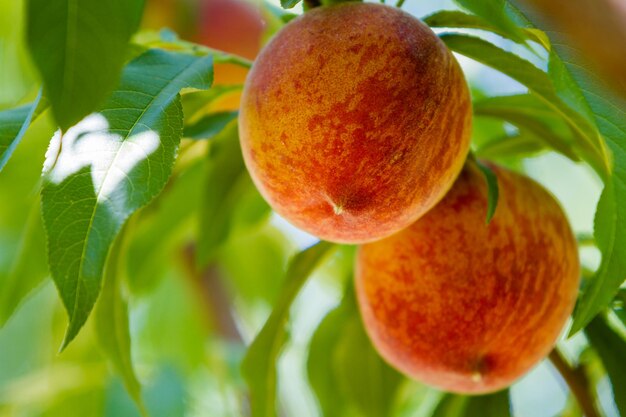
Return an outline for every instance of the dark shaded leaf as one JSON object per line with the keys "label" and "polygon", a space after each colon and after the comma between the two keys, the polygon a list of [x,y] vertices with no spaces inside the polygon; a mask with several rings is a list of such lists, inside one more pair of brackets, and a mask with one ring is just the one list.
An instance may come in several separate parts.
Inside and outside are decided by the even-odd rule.
{"label": "dark shaded leaf", "polygon": [[495,213],[497,206],[499,195],[498,179],[495,173],[490,167],[479,160],[476,160],[477,165],[483,174],[485,178],[487,186],[488,192],[488,204],[486,218],[486,224],[489,224]]}
{"label": "dark shaded leaf", "polygon": [[623,335],[619,335],[616,331],[612,329],[603,317],[597,316],[588,325],[584,331],[588,338],[591,344],[598,354],[611,381],[613,396],[621,416],[626,416],[626,340]]}
{"label": "dark shaded leaf", "polygon": [[0,282],[2,290],[0,294],[0,329],[4,325],[25,297],[42,282],[49,272],[43,260],[46,253],[45,238],[38,201],[36,201],[22,233],[22,237],[16,253],[13,257],[11,265],[7,271],[0,271]]}
{"label": "dark shaded leaf", "polygon": [[469,396],[450,394],[445,395],[436,409],[432,417],[511,417],[511,409],[508,389],[491,394],[476,396]]}
{"label": "dark shaded leaf", "polygon": [[41,90],[36,99],[32,102],[26,105],[11,110],[0,111],[0,172],[6,164],[28,128],[33,118],[36,117],[36,112],[41,112],[42,108],[38,108],[41,97]]}
{"label": "dark shaded leaf", "polygon": [[129,39],[139,25],[143,8],[143,0],[69,0],[63,1],[27,0],[27,42],[34,61],[43,79],[46,96],[50,101],[53,113],[63,132],[88,114],[95,111],[117,84],[126,56]]}
{"label": "dark shaded leaf", "polygon": [[204,191],[199,222],[200,226],[198,241],[198,253],[197,258],[199,266],[206,266],[215,256],[217,248],[227,239],[230,229],[230,220],[243,190],[238,184],[248,176],[243,161],[237,129],[237,125],[233,124],[211,143],[209,149],[205,183],[202,187]]}

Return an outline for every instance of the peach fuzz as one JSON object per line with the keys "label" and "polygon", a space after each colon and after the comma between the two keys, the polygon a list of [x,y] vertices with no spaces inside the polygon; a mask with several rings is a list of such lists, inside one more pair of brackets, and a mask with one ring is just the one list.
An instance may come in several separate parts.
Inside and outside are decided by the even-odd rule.
{"label": "peach fuzz", "polygon": [[539,185],[528,178],[501,168],[493,167],[499,180],[500,196],[495,215],[490,224],[486,226],[487,192],[484,177],[474,163],[468,163],[451,190],[439,204],[407,229],[386,239],[361,246],[357,256],[355,277],[358,300],[365,327],[376,348],[387,361],[402,372],[427,384],[449,391],[464,393],[481,393],[495,391],[510,385],[545,357],[553,347],[574,306],[579,284],[579,265],[577,244],[565,215],[553,197]]}
{"label": "peach fuzz", "polygon": [[240,136],[245,162],[258,188],[276,212],[298,227],[323,239],[347,243],[368,242],[388,236],[411,224],[441,199],[460,171],[468,151],[471,127],[471,108],[469,92],[461,70],[452,54],[431,30],[418,20],[397,8],[371,3],[345,3],[337,5],[315,8],[287,24],[261,52],[247,78],[242,99],[239,121]]}

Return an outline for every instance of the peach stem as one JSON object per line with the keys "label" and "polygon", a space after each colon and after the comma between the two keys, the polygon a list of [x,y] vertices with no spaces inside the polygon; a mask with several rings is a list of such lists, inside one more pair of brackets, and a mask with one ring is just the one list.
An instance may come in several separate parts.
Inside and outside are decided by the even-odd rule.
{"label": "peach stem", "polygon": [[579,404],[581,410],[586,417],[602,417],[596,406],[594,389],[591,385],[583,367],[579,366],[574,367],[569,364],[561,352],[556,347],[549,355],[549,359],[560,374],[570,389]]}

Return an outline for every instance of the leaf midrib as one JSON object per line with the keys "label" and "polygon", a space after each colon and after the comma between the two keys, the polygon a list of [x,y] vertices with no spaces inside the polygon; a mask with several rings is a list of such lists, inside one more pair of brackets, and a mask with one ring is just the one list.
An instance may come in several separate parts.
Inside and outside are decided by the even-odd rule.
{"label": "leaf midrib", "polygon": [[[167,90],[173,85],[175,81],[179,79],[192,67],[196,64],[202,61],[196,60],[191,60],[175,77],[155,94],[142,112],[137,118],[124,137],[115,155],[106,170],[102,184],[96,196],[95,203],[92,210],[89,221],[79,264],[78,277],[76,281],[75,295],[72,310],[72,317],[70,321],[71,326],[75,321],[77,312],[77,308],[80,292],[80,284],[83,280],[83,268],[90,232],[92,228],[101,194],[108,177],[111,167],[114,166],[117,159],[128,138],[158,98]],[[176,87],[178,91],[183,87]]]}

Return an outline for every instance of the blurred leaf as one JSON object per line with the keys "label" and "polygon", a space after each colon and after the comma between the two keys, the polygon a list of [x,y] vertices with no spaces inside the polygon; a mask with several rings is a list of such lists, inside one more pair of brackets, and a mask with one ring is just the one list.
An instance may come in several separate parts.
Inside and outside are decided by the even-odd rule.
{"label": "blurred leaf", "polygon": [[478,157],[490,160],[504,158],[519,158],[531,156],[547,149],[538,138],[533,134],[525,130],[521,130],[516,134],[503,136],[489,141],[477,149],[475,152]]}
{"label": "blurred leaf", "polygon": [[524,34],[520,28],[515,24],[507,14],[505,10],[505,6],[506,0],[455,0],[455,2],[465,9],[470,11],[496,27],[502,32],[507,34],[509,38],[513,39],[517,42],[524,42]]}
{"label": "blurred leaf", "polygon": [[594,126],[589,123],[586,118],[561,100],[557,94],[548,75],[527,61],[488,42],[475,37],[457,34],[443,34],[439,36],[450,49],[500,71],[526,86],[549,107],[558,113],[570,126],[576,134],[576,138],[579,139],[578,146],[585,151],[583,157],[601,174],[607,174],[610,164],[605,145]]}
{"label": "blurred leaf", "polygon": [[102,416],[102,408],[104,401],[104,393],[102,389],[98,387],[87,387],[54,399],[51,404],[46,407],[41,414],[37,414],[38,417],[65,417],[70,416],[93,417],[98,417]]}
{"label": "blurred leaf", "polygon": [[481,116],[500,118],[514,125],[520,129],[524,129],[533,133],[536,138],[540,139],[548,146],[574,161],[580,161],[579,157],[573,149],[574,139],[569,128],[559,116],[533,95],[527,94],[492,97],[474,103],[474,115]]}
{"label": "blurred leaf", "polygon": [[489,224],[495,213],[497,207],[499,194],[498,179],[496,175],[490,167],[479,160],[477,158],[476,161],[477,165],[483,174],[485,178],[487,186],[488,194],[486,221],[486,224]]}
{"label": "blurred leaf", "polygon": [[117,372],[123,379],[126,389],[144,415],[145,410],[141,396],[141,387],[133,368],[131,357],[131,344],[129,324],[129,316],[127,303],[122,294],[121,283],[122,268],[125,249],[125,234],[123,231],[115,241],[108,256],[104,273],[104,281],[102,291],[95,309],[95,326],[99,344]]}
{"label": "blurred leaf", "polygon": [[598,354],[611,381],[614,399],[621,416],[626,416],[626,341],[623,335],[620,335],[610,327],[603,317],[597,316],[588,325],[584,330],[591,344]]}
{"label": "blurred leaf", "polygon": [[431,417],[511,417],[511,409],[508,389],[491,394],[476,396],[468,396],[451,394],[447,394],[442,400]]}
{"label": "blurred leaf", "polygon": [[[231,239],[220,252],[218,258],[219,265],[224,268],[229,282],[235,286],[235,294],[247,300],[264,300],[270,304],[274,304],[282,286],[288,255],[291,251],[291,246],[287,238],[275,228],[268,224],[259,230],[253,230]],[[245,254],[245,262],[242,262],[242,254]]]}
{"label": "blurred leaf", "polygon": [[202,214],[199,219],[200,227],[198,241],[198,254],[197,259],[199,266],[207,266],[216,255],[216,251],[228,236],[231,224],[230,219],[235,208],[238,204],[242,189],[237,185],[241,178],[248,176],[243,161],[236,124],[232,124],[221,134],[210,143],[205,183],[203,187],[203,202],[200,210]]}
{"label": "blurred leaf", "polygon": [[469,14],[456,10],[441,10],[423,18],[424,23],[431,27],[446,28],[463,28],[485,30],[519,43],[524,43],[526,38],[545,46],[545,35],[543,36],[542,32],[537,30],[517,28],[512,31],[506,30],[491,24],[482,18],[474,15]]}
{"label": "blurred leaf", "polygon": [[312,337],[309,347],[309,353],[307,363],[307,372],[309,381],[319,403],[324,417],[342,417],[346,404],[341,391],[337,389],[332,354],[341,338],[348,315],[346,309],[340,306],[327,314],[321,322]]}
{"label": "blurred leaf", "polygon": [[461,395],[450,394],[446,394],[441,400],[439,404],[432,415],[432,417],[462,417],[464,413],[467,403],[469,397]]}
{"label": "blurred leaf", "polygon": [[2,328],[25,297],[42,282],[49,272],[44,260],[46,255],[45,238],[38,201],[33,204],[31,212],[23,231],[16,253],[12,256],[12,263],[7,271],[0,270],[0,306],[0,328]]}
{"label": "blurred leaf", "polygon": [[209,88],[212,77],[212,57],[200,57],[155,50],[150,50],[133,61],[125,68],[120,87],[107,101],[100,112],[89,116],[63,135],[58,132],[53,139],[47,154],[42,202],[44,223],[48,240],[49,260],[51,272],[69,316],[69,324],[63,348],[74,338],[86,320],[98,296],[104,263],[111,244],[126,219],[136,210],[146,204],[160,192],[170,175],[182,132],[182,114],[178,92],[182,87]]}
{"label": "blurred leaf", "polygon": [[344,392],[349,402],[355,404],[361,415],[372,417],[384,416],[389,415],[393,404],[396,392],[403,377],[396,371],[386,364],[375,350],[365,332],[359,315],[352,299],[353,307],[350,308],[350,313],[343,325],[341,336],[338,340],[332,357],[337,382]]}
{"label": "blurred leaf", "polygon": [[27,130],[34,116],[39,104],[41,97],[41,90],[35,100],[28,104],[11,110],[0,111],[0,172],[5,165]]}
{"label": "blurred leaf", "polygon": [[112,0],[108,1],[86,0],[49,1],[45,0],[27,0],[27,40],[34,61],[43,79],[46,96],[50,101],[55,118],[63,132],[97,108],[114,88],[118,82],[126,54],[129,39],[139,25],[143,8],[143,0]]}
{"label": "blurred leaf", "polygon": [[[147,363],[164,363],[174,365],[176,370],[181,372],[187,378],[197,374],[207,363],[207,332],[208,328],[206,314],[198,300],[197,288],[191,285],[171,261],[166,264],[167,269],[165,278],[161,280],[148,297],[144,297],[141,301],[141,309],[133,310],[133,343],[142,354],[142,359]],[[144,400],[150,411],[148,394],[150,381],[145,379]]]}
{"label": "blurred leaf", "polygon": [[185,126],[183,136],[186,138],[207,140],[212,139],[219,133],[232,121],[236,119],[238,115],[238,111],[232,111],[230,112],[220,112],[207,115],[194,124],[189,126]]}
{"label": "blurred leaf", "polygon": [[[167,366],[157,370],[156,378],[145,388],[145,401],[150,417],[177,417],[186,415],[186,405],[187,395],[185,381],[179,373],[171,367]],[[109,385],[106,392],[106,398],[103,415],[105,417],[142,417],[119,381],[113,380]]]}
{"label": "blurred leaf", "polygon": [[202,161],[197,161],[181,173],[171,178],[162,193],[138,214],[127,249],[126,266],[128,282],[131,292],[135,295],[144,295],[158,284],[160,280],[168,271],[168,267],[174,258],[180,254],[174,251],[181,247],[185,240],[192,238],[195,225],[193,221],[200,205],[201,195],[198,191],[202,188],[204,177],[204,167]]}
{"label": "blurred leaf", "polygon": [[287,338],[285,326],[287,322],[291,305],[305,282],[321,261],[336,245],[322,241],[299,253],[292,259],[285,275],[284,286],[277,302],[269,318],[248,349],[242,365],[243,374],[250,388],[250,408],[252,417],[274,417],[276,413],[276,385],[277,381],[276,368],[276,363],[283,345]]}

